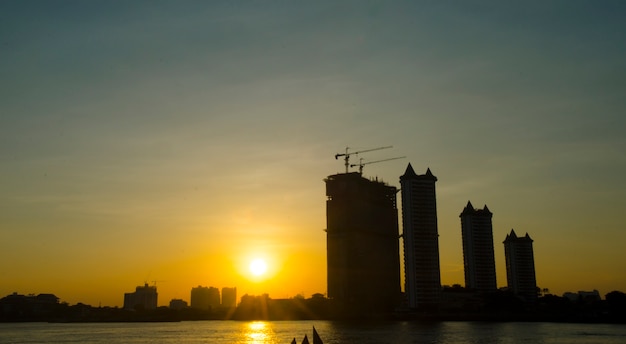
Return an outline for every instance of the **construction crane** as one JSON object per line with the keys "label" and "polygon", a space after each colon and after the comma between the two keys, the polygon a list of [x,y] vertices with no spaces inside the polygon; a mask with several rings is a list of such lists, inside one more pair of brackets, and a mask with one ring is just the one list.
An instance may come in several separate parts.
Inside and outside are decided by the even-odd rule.
{"label": "construction crane", "polygon": [[346,147],[345,153],[339,153],[335,155],[335,159],[337,159],[342,156],[344,157],[344,163],[346,171],[347,174],[350,166],[349,161],[350,155],[354,155],[352,154],[358,155],[359,153],[363,153],[373,151],[391,148],[394,146],[385,146],[383,147],[379,147],[371,149],[362,150],[354,152],[349,152],[350,147]]}
{"label": "construction crane", "polygon": [[154,280],[152,281],[154,286],[158,285],[157,284],[157,282],[167,282],[163,280]]}
{"label": "construction crane", "polygon": [[350,167],[360,166],[359,167],[359,173],[362,174],[363,172],[363,166],[365,165],[382,162],[391,160],[402,159],[407,157],[405,156],[401,156],[403,157],[397,157],[379,160],[366,162],[361,161],[363,160],[361,157],[359,164],[351,164]]}

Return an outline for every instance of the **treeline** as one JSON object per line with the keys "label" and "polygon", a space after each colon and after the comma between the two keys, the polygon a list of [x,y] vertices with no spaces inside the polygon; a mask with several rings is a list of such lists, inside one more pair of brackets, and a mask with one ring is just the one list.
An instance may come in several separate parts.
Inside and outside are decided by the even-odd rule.
{"label": "treeline", "polygon": [[[0,322],[25,322],[29,321],[58,322],[143,322],[213,320],[310,320],[325,319],[330,320],[347,318],[369,317],[373,314],[342,311],[338,312],[332,301],[321,294],[314,294],[311,298],[297,297],[289,299],[272,299],[266,294],[258,296],[244,295],[237,307],[207,309],[158,307],[157,309],[146,309],[138,308],[131,310],[115,307],[94,307],[83,304],[70,305],[58,302],[58,298],[50,294],[44,294],[28,296],[14,294],[0,299]],[[502,321],[588,322],[609,323],[626,323],[626,294],[620,291],[613,291],[605,295],[605,300],[582,298],[574,300],[549,294],[539,297],[534,302],[524,302],[510,293],[500,291],[493,293],[480,295],[460,288],[454,288],[443,291],[446,300],[439,309],[419,310],[402,310],[400,307],[396,313],[382,315],[388,319],[414,319],[438,321],[470,321],[477,320]]]}
{"label": "treeline", "polygon": [[448,299],[439,310],[426,314],[417,312],[408,315],[417,315],[414,317],[433,320],[486,321],[521,321],[550,322],[621,323],[626,323],[626,294],[620,291],[613,291],[605,295],[604,301],[598,297],[589,297],[581,295],[575,299],[548,294],[526,301],[510,292],[500,290],[489,293],[478,293],[462,288],[449,288],[442,293]]}

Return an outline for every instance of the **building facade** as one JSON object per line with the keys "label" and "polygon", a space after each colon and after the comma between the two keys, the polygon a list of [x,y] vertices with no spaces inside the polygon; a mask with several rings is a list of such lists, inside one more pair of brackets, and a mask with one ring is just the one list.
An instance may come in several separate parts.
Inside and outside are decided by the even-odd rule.
{"label": "building facade", "polygon": [[382,182],[366,179],[359,173],[350,173],[331,175],[325,179],[327,200],[327,287],[328,296],[334,303],[340,312],[383,312],[392,311],[399,304],[401,299],[398,230],[398,217],[396,201],[397,189]]}
{"label": "building facade", "polygon": [[216,308],[220,306],[220,292],[218,288],[212,287],[208,287],[198,286],[191,289],[190,307],[198,309],[207,310]]}
{"label": "building facade", "polygon": [[435,307],[439,304],[441,291],[437,212],[435,186],[437,179],[429,169],[422,175],[417,175],[409,162],[404,174],[400,178],[401,187],[404,259],[405,275],[405,290],[408,307],[416,309],[422,309]]}
{"label": "building facade", "polygon": [[512,228],[504,241],[506,267],[508,288],[516,294],[522,297],[527,301],[534,301],[538,296],[535,271],[533,245],[533,241],[527,233],[522,237],[518,237]]}
{"label": "building facade", "polygon": [[149,286],[147,283],[143,286],[137,286],[135,292],[129,293],[125,293],[124,298],[124,309],[141,309],[152,310],[157,308],[157,301],[158,295],[157,291],[156,286]]}
{"label": "building facade", "polygon": [[169,304],[169,308],[172,309],[180,310],[184,309],[188,307],[188,303],[185,301],[181,299],[172,299]]}
{"label": "building facade", "polygon": [[481,209],[475,209],[469,201],[460,215],[461,221],[464,265],[465,283],[466,288],[484,292],[492,292],[497,290],[492,223],[492,214],[486,205]]}
{"label": "building facade", "polygon": [[222,290],[222,307],[231,308],[232,308],[236,307],[237,301],[237,288],[235,287],[223,287]]}

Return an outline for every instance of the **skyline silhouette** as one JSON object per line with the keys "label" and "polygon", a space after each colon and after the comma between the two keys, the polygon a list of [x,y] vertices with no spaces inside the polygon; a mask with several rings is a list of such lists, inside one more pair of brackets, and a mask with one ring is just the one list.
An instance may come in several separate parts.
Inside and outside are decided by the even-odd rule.
{"label": "skyline silhouette", "polygon": [[[528,234],[518,238],[513,228],[504,240],[507,284],[503,286],[496,285],[492,213],[486,205],[481,209],[475,209],[469,200],[460,215],[463,246],[465,284],[442,285],[440,279],[435,183],[437,179],[428,167],[425,174],[417,175],[410,162],[403,175],[399,176],[402,189],[398,190],[384,182],[363,177],[362,171],[341,173],[325,177],[327,201],[327,232],[328,298],[333,303],[332,310],[338,314],[388,314],[402,308],[436,314],[441,303],[439,294],[446,290],[464,289],[484,296],[499,291],[509,291],[526,303],[534,303],[539,294],[549,294],[549,288],[540,288],[536,281],[533,247],[533,241]],[[191,288],[189,303],[182,299],[169,300],[170,308],[191,308],[209,310],[218,307],[235,307],[237,288],[222,287],[228,301],[222,302],[219,288],[198,286]],[[139,307],[143,310],[155,310],[161,305],[157,303],[156,279],[152,285],[137,286],[135,292],[124,293],[123,308],[130,311]],[[591,291],[565,292],[562,297],[570,299],[574,295],[594,294],[600,300],[600,293],[595,289]],[[244,295],[241,300],[262,297],[269,298],[269,293],[263,292],[258,295]],[[401,190],[403,197],[401,212],[398,212],[396,195]],[[253,267],[251,263],[251,275],[264,279]],[[403,246],[404,258],[401,263],[399,247]],[[399,232],[399,219],[403,219],[402,233]],[[293,299],[304,299],[304,295],[298,294]],[[400,278],[401,274],[404,278],[402,293]],[[325,298],[326,293],[313,293]],[[15,291],[7,297],[20,295]],[[346,170],[348,165],[348,153],[346,153]],[[54,294],[39,294],[45,296]]]}
{"label": "skyline silhouette", "polygon": [[[362,151],[382,144],[396,147],[367,153],[371,162],[401,156],[419,166],[429,166],[437,175],[437,204],[441,281],[443,285],[464,284],[462,242],[458,215],[469,199],[476,205],[488,204],[493,214],[493,238],[501,242],[512,229],[533,235],[538,286],[557,294],[580,290],[626,290],[626,261],[623,211],[626,207],[626,100],[626,24],[623,19],[626,5],[620,1],[491,3],[318,1],[310,3],[151,2],[0,1],[0,294],[51,292],[70,303],[122,305],[122,295],[151,276],[159,282],[159,306],[173,299],[186,299],[191,285],[237,286],[239,295],[268,293],[277,299],[326,292],[326,277],[325,202],[322,177],[345,171],[341,161],[332,158],[347,146]],[[397,186],[403,160],[364,166],[363,175]],[[497,287],[507,285],[503,245],[495,245]],[[258,258],[268,263],[264,276],[251,275],[248,264]]]}

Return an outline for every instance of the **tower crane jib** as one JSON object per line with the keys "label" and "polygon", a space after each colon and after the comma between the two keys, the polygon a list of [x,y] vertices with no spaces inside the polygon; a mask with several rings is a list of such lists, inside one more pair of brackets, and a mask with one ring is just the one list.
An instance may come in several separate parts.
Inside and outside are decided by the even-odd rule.
{"label": "tower crane jib", "polygon": [[344,157],[344,163],[346,171],[347,174],[351,165],[350,166],[349,161],[350,155],[359,155],[357,154],[362,153],[369,152],[379,150],[392,148],[394,146],[383,146],[385,147],[380,147],[369,149],[357,151],[350,152],[349,149],[351,148],[347,147],[346,146],[345,153],[338,153],[335,155],[335,159],[337,159],[342,156]]}
{"label": "tower crane jib", "polygon": [[379,160],[366,162],[361,161],[364,160],[361,158],[359,164],[351,164],[350,167],[360,166],[359,167],[359,173],[362,174],[364,165],[365,165],[382,162],[393,160],[406,158],[406,156],[402,156],[400,157],[396,157]]}

